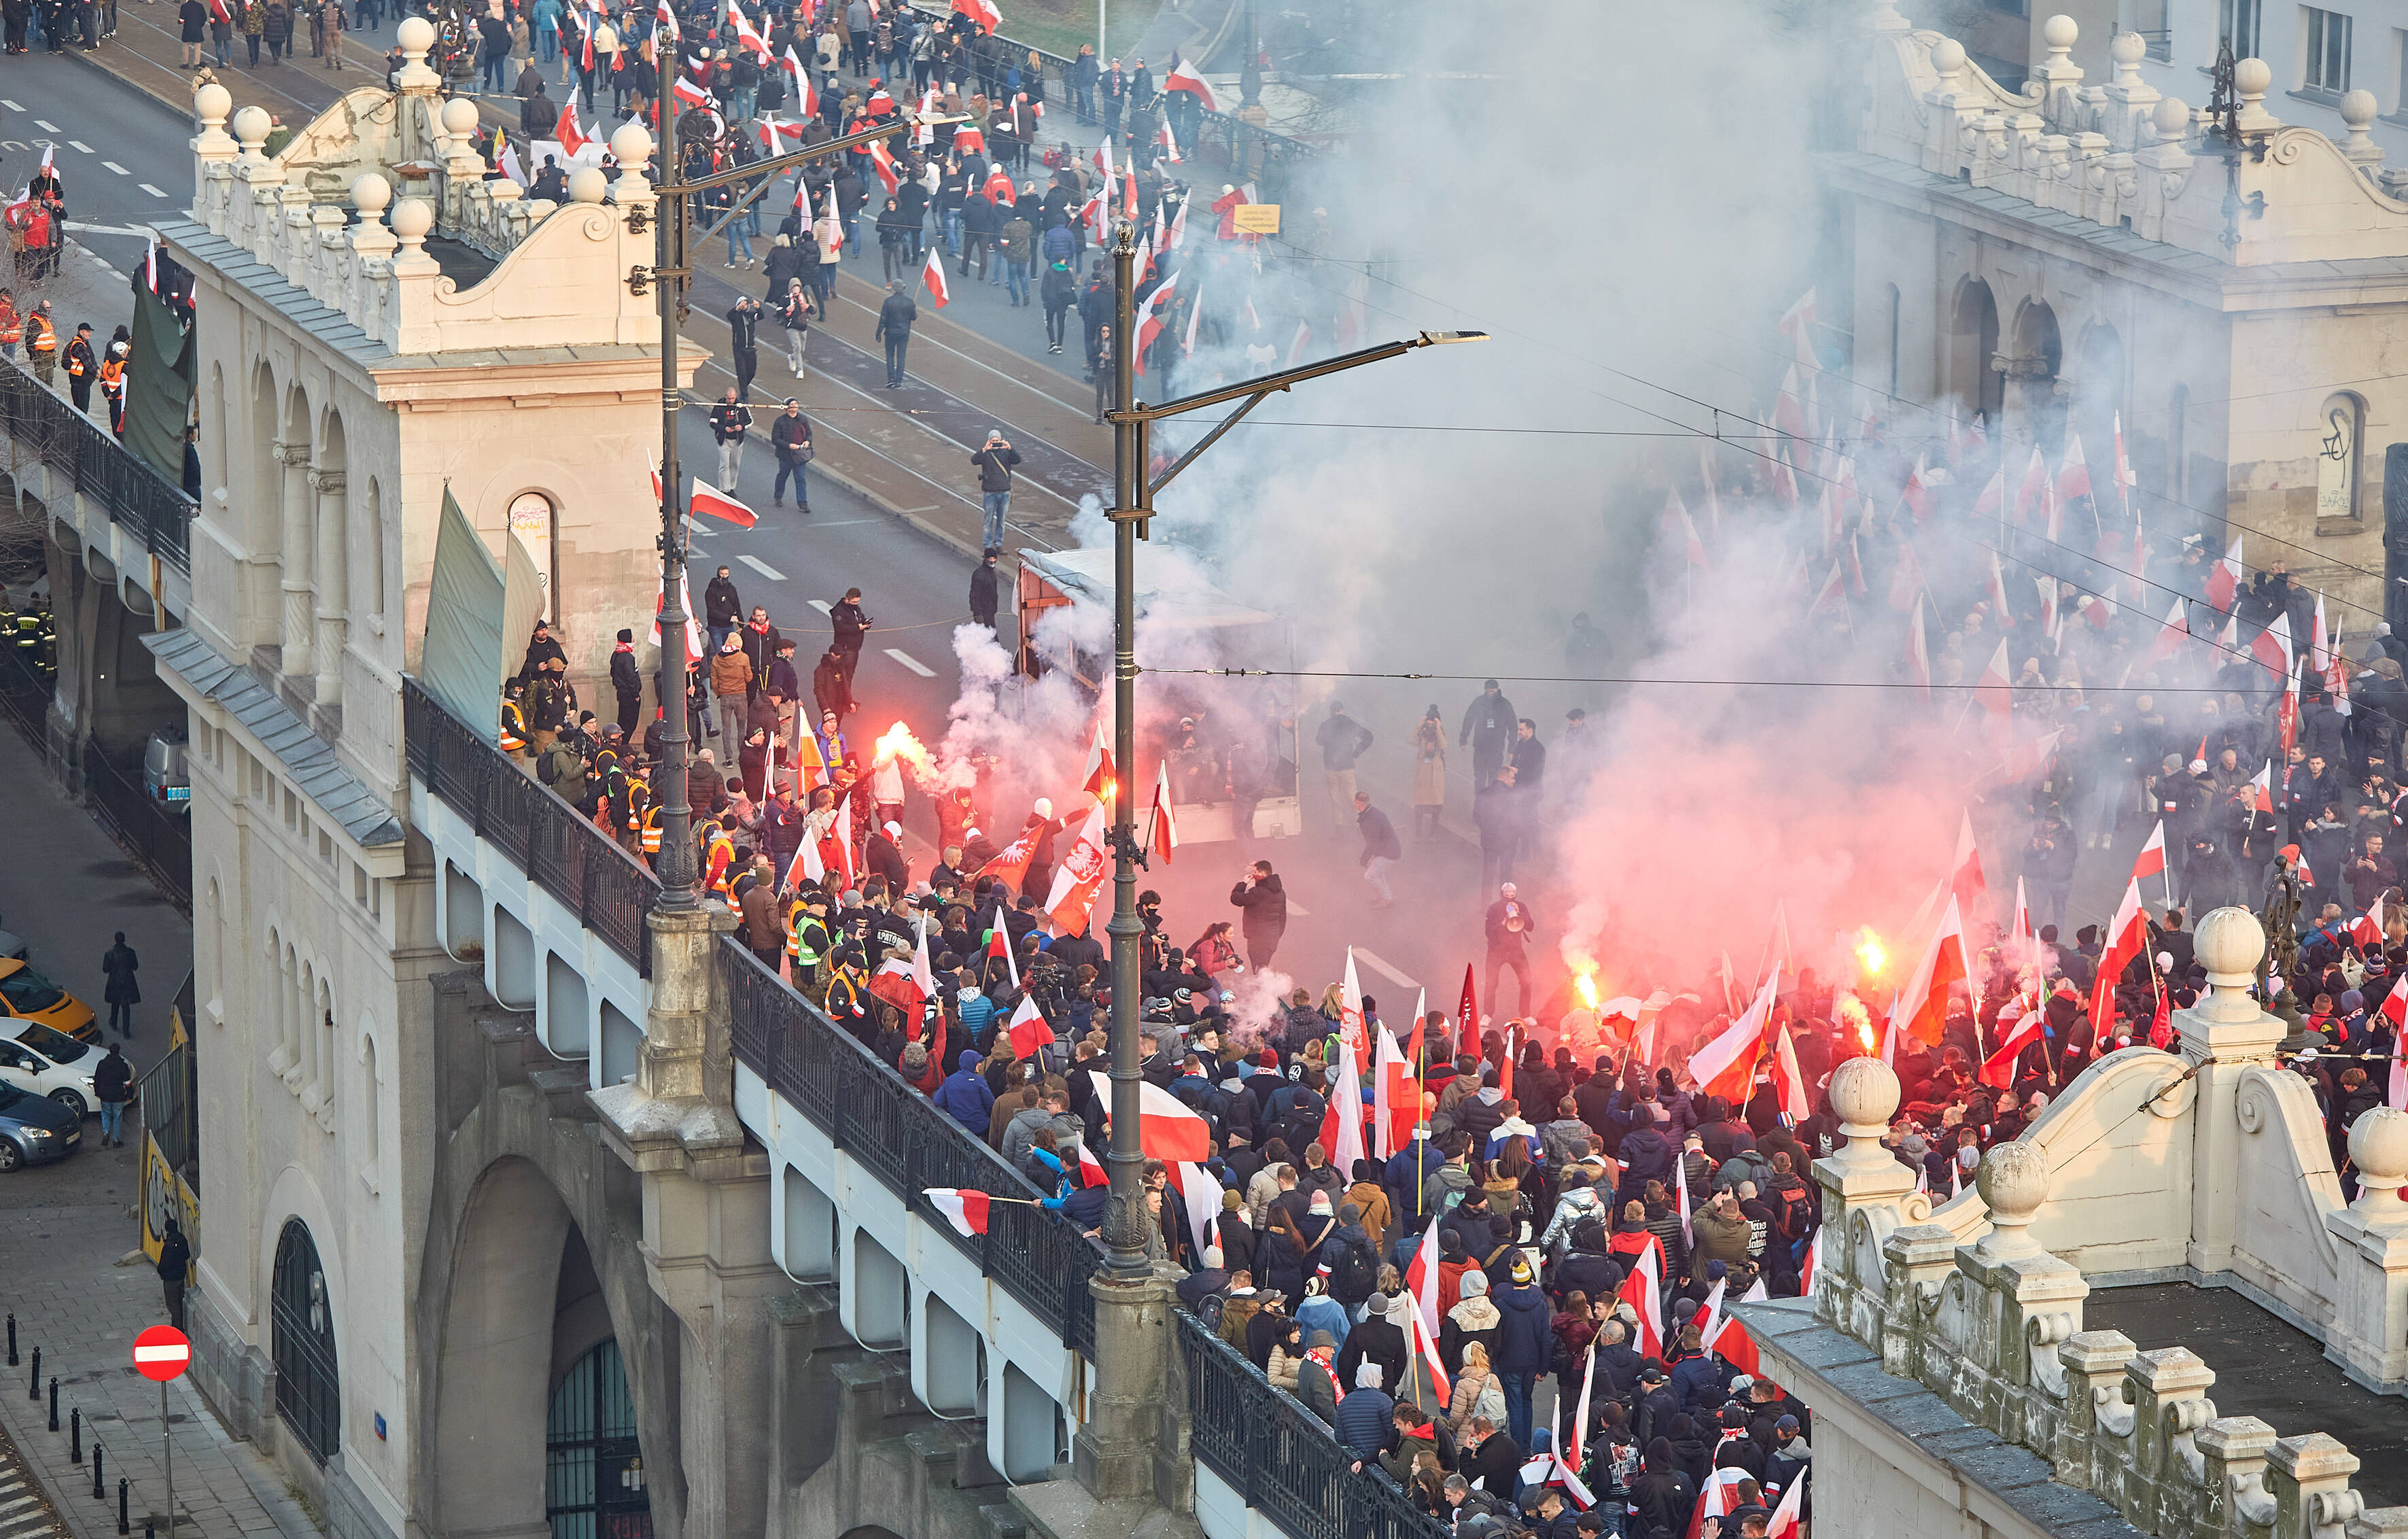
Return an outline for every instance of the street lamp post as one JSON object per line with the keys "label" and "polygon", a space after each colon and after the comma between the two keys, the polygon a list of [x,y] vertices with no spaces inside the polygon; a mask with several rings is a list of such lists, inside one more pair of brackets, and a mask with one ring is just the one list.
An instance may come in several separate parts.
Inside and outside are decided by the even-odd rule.
{"label": "street lamp post", "polygon": [[[1106,930],[1111,939],[1111,1129],[1107,1165],[1111,1190],[1104,1228],[1109,1285],[1138,1282],[1147,1276],[1147,1219],[1141,1187],[1139,940],[1143,931],[1135,902],[1140,853],[1134,836],[1131,786],[1135,761],[1135,540],[1147,534],[1154,496],[1256,405],[1296,384],[1436,345],[1486,339],[1482,332],[1425,333],[1149,407],[1134,400],[1136,231],[1133,222],[1117,223],[1112,255],[1115,272],[1115,407],[1107,415],[1114,429],[1115,506],[1108,512],[1114,532],[1114,755],[1120,783],[1112,812],[1115,905]],[[1153,423],[1234,400],[1243,403],[1155,478],[1150,468]]]}
{"label": "street lamp post", "polygon": [[1259,38],[1256,29],[1255,0],[1245,0],[1243,10],[1243,51],[1240,75],[1241,107],[1258,106],[1262,79],[1259,66],[1260,50]]}
{"label": "street lamp post", "polygon": [[[637,295],[656,285],[661,340],[660,552],[663,586],[658,697],[664,713],[663,754],[654,780],[666,779],[666,799],[661,802],[661,846],[654,867],[663,887],[655,909],[670,914],[691,914],[701,909],[687,780],[689,737],[684,702],[688,627],[695,623],[685,604],[686,535],[681,507],[677,430],[683,401],[677,370],[679,325],[685,312],[683,294],[692,278],[691,249],[743,213],[781,172],[918,127],[967,121],[964,116],[922,118],[907,108],[899,109],[895,122],[728,170],[685,180],[678,137],[679,110],[673,77],[662,82],[663,133],[657,151],[655,266],[632,271],[626,281]],[[712,189],[757,180],[757,185],[733,199],[719,224],[695,237],[689,230],[689,199]],[[631,231],[641,234],[646,211],[638,207],[628,212]]]}

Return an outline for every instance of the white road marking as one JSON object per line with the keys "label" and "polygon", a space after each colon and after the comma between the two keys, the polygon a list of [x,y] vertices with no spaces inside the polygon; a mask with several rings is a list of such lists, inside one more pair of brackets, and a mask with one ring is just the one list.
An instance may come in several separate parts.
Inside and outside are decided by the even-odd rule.
{"label": "white road marking", "polygon": [[69,140],[68,143],[69,147],[82,153],[93,153],[91,147],[79,141]]}
{"label": "white road marking", "polygon": [[739,554],[738,559],[758,571],[770,580],[781,582],[785,580],[784,575],[750,554]]}
{"label": "white road marking", "polygon": [[1408,976],[1366,947],[1356,944],[1352,949],[1356,958],[1405,988],[1416,988],[1420,986],[1417,981]]}
{"label": "white road marking", "polygon": [[57,125],[47,121],[36,119],[36,126],[47,133],[55,133],[59,131]]}
{"label": "white road marking", "polygon": [[0,99],[0,107],[11,111],[24,111],[20,104],[5,99]]}
{"label": "white road marking", "polygon": [[1309,915],[1311,911],[1301,906],[1291,895],[1286,905],[1288,912],[1302,916]]}
{"label": "white road marking", "polygon": [[126,168],[111,161],[105,161],[101,163],[105,169],[121,176],[131,174]]}
{"label": "white road marking", "polygon": [[924,678],[933,678],[936,672],[899,649],[886,648],[884,654],[919,676]]}
{"label": "white road marking", "polygon": [[170,196],[166,192],[148,183],[141,183],[137,185],[141,191],[154,197],[165,198]]}
{"label": "white road marking", "polygon": [[831,614],[833,606],[829,601],[815,598],[809,601],[810,607],[816,609],[824,615]]}

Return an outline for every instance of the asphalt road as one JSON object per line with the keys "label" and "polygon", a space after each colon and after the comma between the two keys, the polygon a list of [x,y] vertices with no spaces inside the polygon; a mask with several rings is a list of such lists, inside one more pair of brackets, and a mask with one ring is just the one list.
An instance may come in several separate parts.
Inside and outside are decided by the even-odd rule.
{"label": "asphalt road", "polygon": [[0,73],[0,181],[11,197],[32,179],[46,147],[53,150],[55,168],[64,186],[73,237],[122,270],[146,246],[139,234],[119,233],[180,210],[190,204],[192,128],[148,95],[78,59],[37,51],[8,60]]}
{"label": "asphalt road", "polygon": [[[781,353],[765,345],[754,394],[758,439],[746,448],[737,494],[761,516],[751,531],[703,519],[695,539],[694,594],[724,563],[747,604],[761,603],[798,645],[796,663],[805,676],[831,633],[823,609],[856,584],[877,623],[854,684],[864,709],[847,726],[859,738],[903,719],[925,741],[939,739],[959,687],[953,628],[968,620],[968,557],[819,477],[810,517],[768,502],[775,467],[766,433],[787,381]],[[1338,973],[1348,943],[1362,949],[1364,984],[1396,1014],[1410,1007],[1406,980],[1429,986],[1435,1008],[1452,1008],[1468,955],[1454,942],[1477,937],[1463,922],[1478,875],[1477,855],[1452,838],[1426,846],[1411,841],[1409,810],[1390,808],[1409,848],[1395,874],[1398,906],[1374,911],[1356,862],[1357,840],[1315,800],[1304,840],[1190,846],[1141,880],[1163,892],[1181,944],[1213,919],[1236,916],[1226,899],[1240,865],[1259,856],[1278,864],[1293,896],[1291,926],[1279,957],[1315,990]],[[123,227],[189,204],[191,125],[154,99],[77,60],[36,53],[0,66],[0,180],[21,185],[50,142],[78,223]],[[1068,403],[1089,401],[1075,352],[1046,358],[1041,308],[1010,309],[1002,287],[955,279],[946,316],[1062,371],[1063,382],[1047,393]],[[813,340],[815,428],[840,434],[853,417],[910,404],[913,392],[888,395],[852,360],[830,371],[825,336]],[[717,318],[740,292],[758,293],[758,273],[708,266],[696,290],[696,334],[707,345],[724,346]],[[968,449],[991,420],[1007,425],[1030,408],[1027,387],[997,378],[993,392],[972,400],[976,421],[941,426]],[[681,428],[681,453],[688,471],[716,472],[716,453],[698,404]],[[139,237],[93,231],[76,237],[121,266],[140,254]],[[929,859],[934,817],[917,801],[907,818],[915,867]],[[695,395],[714,399],[732,381],[718,362],[705,366]],[[165,11],[125,4],[120,27],[164,22]],[[1098,474],[1054,450],[1067,477]],[[993,809],[992,820],[1015,826],[1024,809]],[[0,913],[14,914],[21,905],[0,885]],[[1321,784],[1316,768],[1307,767],[1308,796]],[[649,617],[630,614],[625,622],[641,632]],[[1015,431],[1023,450],[1045,447]]]}

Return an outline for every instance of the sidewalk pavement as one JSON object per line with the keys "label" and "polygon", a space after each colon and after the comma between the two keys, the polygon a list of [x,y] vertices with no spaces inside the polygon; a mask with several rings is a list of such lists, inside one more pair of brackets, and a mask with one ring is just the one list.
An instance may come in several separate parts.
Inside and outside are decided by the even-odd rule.
{"label": "sidewalk pavement", "polygon": [[[83,1148],[57,1164],[28,1168],[0,1181],[0,1255],[7,1259],[0,1302],[15,1318],[22,1363],[0,1370],[0,1422],[78,1539],[103,1539],[115,1532],[117,1478],[130,1479],[129,1515],[136,1532],[147,1515],[165,1516],[157,1387],[134,1374],[130,1344],[142,1329],[167,1322],[159,1278],[139,1253],[135,1212],[139,1140],[129,1121],[126,1149],[103,1149],[96,1119],[87,1122]],[[112,931],[123,928],[143,960],[131,1050],[138,1068],[154,1063],[165,1045],[168,1005],[191,962],[191,927],[155,891],[89,813],[66,801],[18,731],[0,725],[0,844],[15,857],[0,866],[0,916],[31,945],[36,965],[77,997],[95,1005],[103,998],[100,961]],[[276,1535],[311,1539],[315,1529],[265,1459],[224,1431],[184,1380],[168,1390],[178,1507],[202,1539]],[[96,1438],[106,1450],[106,1502],[91,1497],[91,1444]],[[85,1463],[72,1463],[66,1426],[71,1409],[84,1413]],[[47,1388],[58,1379],[62,1432],[47,1431]],[[41,1402],[26,1399],[34,1348],[42,1350]]]}

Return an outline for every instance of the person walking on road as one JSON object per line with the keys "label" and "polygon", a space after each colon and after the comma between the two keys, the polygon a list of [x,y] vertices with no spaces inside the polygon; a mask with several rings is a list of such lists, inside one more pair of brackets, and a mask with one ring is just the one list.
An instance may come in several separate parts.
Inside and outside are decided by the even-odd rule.
{"label": "person walking on road", "polygon": [[1402,856],[1401,843],[1389,817],[1373,804],[1369,794],[1357,791],[1353,798],[1358,829],[1364,841],[1361,862],[1365,880],[1379,895],[1371,906],[1382,910],[1393,905],[1393,895],[1386,872]]}
{"label": "person walking on road", "polygon": [[737,378],[735,398],[740,401],[749,400],[752,381],[758,370],[757,342],[761,310],[760,303],[748,295],[740,298],[725,316],[730,335],[731,367]]}
{"label": "person walking on road", "polygon": [[201,62],[202,47],[207,36],[209,12],[203,0],[183,0],[179,8],[179,38],[182,48],[181,65],[187,69],[199,68]]}
{"label": "person walking on road", "polygon": [[165,1306],[170,1324],[179,1330],[186,1329],[184,1295],[192,1259],[191,1247],[177,1220],[169,1218],[166,1222],[156,1270],[162,1283]]}
{"label": "person walking on road", "polygon": [[804,378],[804,365],[812,301],[800,277],[789,278],[776,314],[786,337],[792,375],[798,380]]}
{"label": "person walking on road", "polygon": [[1022,463],[1022,456],[1012,448],[999,427],[990,429],[982,448],[971,456],[971,463],[978,468],[984,512],[982,549],[989,552],[1000,551],[1010,497],[1011,467]]}
{"label": "person walking on road", "polygon": [[1330,798],[1334,823],[1340,823],[1355,811],[1355,768],[1358,758],[1374,739],[1372,734],[1346,712],[1343,703],[1333,699],[1328,704],[1328,715],[1317,730],[1314,738],[1323,754],[1326,782]]}
{"label": "person walking on road", "polygon": [[1287,904],[1283,883],[1268,860],[1258,860],[1246,870],[1233,887],[1229,900],[1242,911],[1240,928],[1246,946],[1248,966],[1258,972],[1269,966],[1283,937],[1287,915]]}
{"label": "person walking on road", "polygon": [[122,1146],[122,1118],[125,1103],[131,1099],[134,1072],[132,1063],[124,1057],[122,1043],[112,1043],[93,1074],[94,1090],[99,1101],[102,1141],[105,1145]]}
{"label": "person walking on road", "polygon": [[814,455],[810,421],[800,411],[798,399],[787,398],[782,413],[773,421],[771,435],[779,467],[773,489],[773,506],[782,506],[783,492],[791,476],[798,512],[809,514],[807,467]]}
{"label": "person walking on road", "polygon": [[125,932],[119,931],[114,934],[114,944],[104,956],[102,969],[108,979],[105,997],[109,1007],[109,1025],[129,1039],[132,1034],[132,1007],[141,1000],[136,976],[139,965],[136,952],[126,943]]}
{"label": "person walking on road", "polygon": [[731,496],[736,495],[743,443],[752,420],[750,408],[742,402],[737,390],[732,386],[710,410],[709,420],[719,448],[719,485],[722,492]]}
{"label": "person walking on road", "polygon": [[981,563],[971,574],[968,598],[971,619],[994,633],[999,602],[996,565],[999,552],[991,548],[984,551]]}
{"label": "person walking on road", "polygon": [[849,587],[843,597],[830,611],[833,648],[842,660],[844,681],[849,695],[858,668],[860,654],[867,631],[875,623],[862,608],[860,588]]}
{"label": "person walking on road", "polygon": [[1067,259],[1049,263],[1040,283],[1040,296],[1045,313],[1048,353],[1062,353],[1068,315],[1077,306],[1077,282]]}
{"label": "person walking on road", "polygon": [[917,317],[916,304],[899,280],[888,283],[889,295],[882,304],[875,335],[884,342],[888,389],[899,389],[903,383],[910,329]]}

